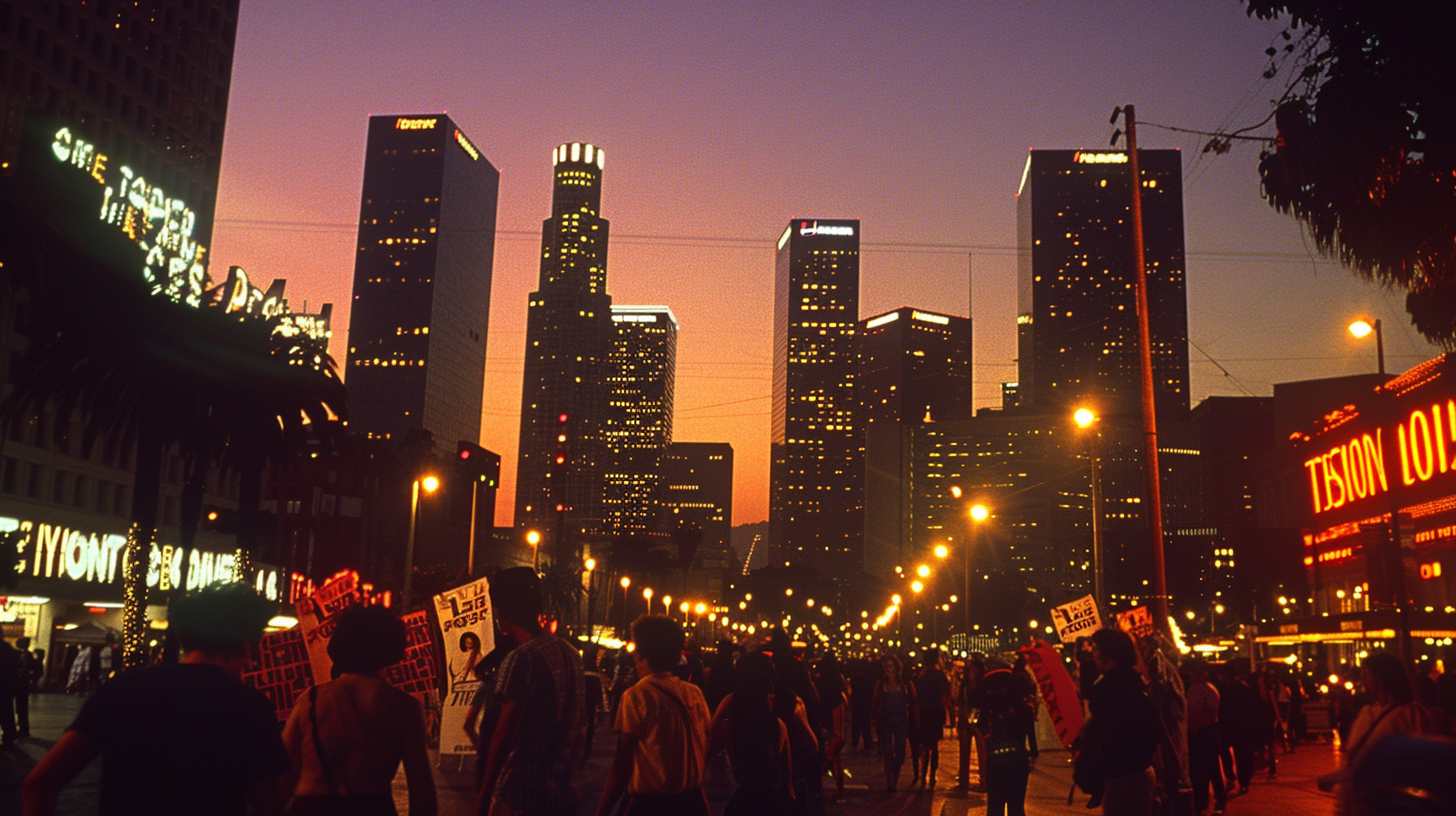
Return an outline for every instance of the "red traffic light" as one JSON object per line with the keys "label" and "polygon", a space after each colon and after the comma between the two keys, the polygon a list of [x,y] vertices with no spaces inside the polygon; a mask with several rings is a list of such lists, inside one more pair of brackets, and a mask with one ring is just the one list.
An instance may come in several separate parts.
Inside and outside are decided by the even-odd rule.
{"label": "red traffic light", "polygon": [[558,416],[558,422],[562,423],[566,423],[568,420],[568,414],[563,413]]}
{"label": "red traffic light", "polygon": [[471,456],[471,451],[468,449],[461,449],[459,452],[459,458],[463,460],[468,460]]}
{"label": "red traffic light", "polygon": [[564,464],[565,460],[565,455],[558,455],[555,460],[556,464]]}

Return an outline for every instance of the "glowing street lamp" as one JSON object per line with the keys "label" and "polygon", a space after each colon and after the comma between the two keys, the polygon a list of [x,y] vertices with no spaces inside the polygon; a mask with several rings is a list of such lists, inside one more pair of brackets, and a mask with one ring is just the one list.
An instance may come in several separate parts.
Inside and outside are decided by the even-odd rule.
{"label": "glowing street lamp", "polygon": [[434,474],[415,479],[412,484],[411,505],[405,563],[405,571],[402,596],[404,610],[408,611],[410,605],[413,567],[420,494],[422,488],[426,494],[433,494],[439,487],[440,481]]}
{"label": "glowing street lamp", "polygon": [[646,604],[646,610],[647,614],[651,615],[652,603],[651,603],[654,592],[651,587],[645,587],[642,592],[642,595]]}
{"label": "glowing street lamp", "polygon": [[1378,369],[1378,374],[1386,374],[1383,346],[1383,337],[1381,320],[1377,318],[1372,323],[1362,318],[1356,320],[1349,324],[1348,329],[1351,335],[1358,339],[1362,339],[1374,333],[1376,338]]}
{"label": "glowing street lamp", "polygon": [[989,517],[989,510],[983,504],[975,504],[970,510],[970,516],[974,521],[978,523],[986,521]]}
{"label": "glowing street lamp", "polygon": [[914,580],[911,585],[912,591],[917,594],[921,593],[924,588],[924,584],[918,580]]}
{"label": "glowing street lamp", "polygon": [[[1098,432],[1090,431],[1087,435],[1087,445],[1092,495],[1092,550],[1094,589],[1093,596],[1100,609],[1106,606],[1103,595],[1103,568],[1102,547],[1103,505],[1100,469],[1100,460],[1097,447]],[[1081,406],[1073,412],[1073,421],[1079,429],[1086,431],[1098,422],[1099,418],[1091,408]]]}
{"label": "glowing street lamp", "polygon": [[533,529],[526,532],[526,541],[533,551],[533,569],[539,569],[539,547],[542,537],[540,532]]}
{"label": "glowing street lamp", "polygon": [[917,567],[916,573],[921,579],[925,579],[929,577],[931,571],[928,566],[922,564]]}
{"label": "glowing street lamp", "polygon": [[941,544],[934,547],[934,553],[937,558],[943,559],[947,557],[949,553],[948,546]]}
{"label": "glowing street lamp", "polygon": [[670,616],[672,597],[671,595],[664,595],[662,599],[664,606],[664,614]]}

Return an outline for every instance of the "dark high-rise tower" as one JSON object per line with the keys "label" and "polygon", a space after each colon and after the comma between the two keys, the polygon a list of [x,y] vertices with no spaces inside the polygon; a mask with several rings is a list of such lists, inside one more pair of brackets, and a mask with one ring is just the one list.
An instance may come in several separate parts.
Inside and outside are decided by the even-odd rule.
{"label": "dark high-rise tower", "polygon": [[864,559],[866,573],[883,576],[919,553],[909,551],[912,540],[912,443],[914,429],[924,423],[964,421],[972,417],[971,319],[904,307],[860,322],[861,364],[859,385],[865,428],[865,526]]}
{"label": "dark high-rise tower", "polygon": [[542,251],[538,289],[529,296],[514,524],[538,529],[549,539],[559,530],[569,536],[602,531],[603,472],[608,457],[603,437],[609,398],[609,360],[615,336],[610,297],[606,292],[608,221],[599,216],[604,152],[592,144],[568,143],[553,150],[554,179],[551,216],[543,222]]}
{"label": "dark high-rise tower", "polygon": [[416,116],[372,116],[369,123],[350,324],[347,381],[350,392],[351,426],[373,438],[396,438],[413,429],[429,430],[438,446],[452,451],[458,441],[479,442],[499,173],[447,116],[431,114]]}
{"label": "dark high-rise tower", "polygon": [[[1131,187],[1125,151],[1032,150],[1018,191],[1019,301],[1019,381],[1021,404],[1035,411],[1061,411],[1083,401],[1094,405],[1105,415],[1138,415],[1140,395],[1140,373],[1130,209]],[[1181,167],[1177,150],[1141,150],[1142,198],[1150,328],[1156,398],[1160,415],[1171,409],[1170,419],[1185,416],[1190,408]]]}
{"label": "dark high-rise tower", "polygon": [[678,323],[667,306],[614,306],[610,309],[615,332],[609,372],[610,395],[604,435],[608,456],[604,479],[603,531],[609,534],[642,534],[654,528],[657,520],[663,457],[672,442],[672,424]]}
{"label": "dark high-rise tower", "polygon": [[770,541],[778,563],[806,564],[834,576],[847,576],[862,569],[864,475],[862,422],[858,390],[859,222],[855,220],[796,220],[791,221],[778,241],[775,284],[771,454]]}

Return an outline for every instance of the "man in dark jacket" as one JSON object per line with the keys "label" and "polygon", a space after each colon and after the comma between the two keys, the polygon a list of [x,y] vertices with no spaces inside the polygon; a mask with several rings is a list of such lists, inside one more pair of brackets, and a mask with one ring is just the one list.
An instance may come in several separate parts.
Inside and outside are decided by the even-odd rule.
{"label": "man in dark jacket", "polygon": [[1155,780],[1152,763],[1160,741],[1157,715],[1146,693],[1146,686],[1135,668],[1137,660],[1136,647],[1128,634],[1117,630],[1100,630],[1091,637],[1097,676],[1093,681],[1084,673],[1084,695],[1091,714],[1082,731],[1082,749],[1093,757],[1104,785],[1102,803],[1103,813],[1130,816],[1147,816],[1151,813]]}

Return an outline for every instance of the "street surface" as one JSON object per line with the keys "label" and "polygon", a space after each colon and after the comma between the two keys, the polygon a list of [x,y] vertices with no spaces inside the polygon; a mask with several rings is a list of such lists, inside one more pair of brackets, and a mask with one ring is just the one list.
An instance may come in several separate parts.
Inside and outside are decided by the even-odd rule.
{"label": "street surface", "polygon": [[[907,759],[897,794],[886,793],[878,756],[846,751],[843,761],[848,775],[845,802],[826,806],[830,816],[861,814],[877,816],[958,816],[986,813],[983,794],[954,792],[957,741],[942,740],[938,784],[932,792],[907,791],[911,770]],[[1306,744],[1293,755],[1279,757],[1279,777],[1272,781],[1258,774],[1250,794],[1229,800],[1228,816],[1298,816],[1333,813],[1333,798],[1316,790],[1313,778],[1334,768],[1334,753],[1328,744]],[[39,694],[32,697],[31,713],[33,738],[23,741],[0,757],[0,814],[19,813],[19,782],[49,746],[53,744],[78,712],[83,699],[59,694]],[[1071,775],[1067,751],[1043,751],[1034,767],[1028,792],[1027,811],[1031,816],[1085,814],[1086,797],[1078,793],[1073,805],[1066,804]],[[447,757],[435,773],[442,816],[464,816],[473,812],[475,790],[473,760]],[[613,756],[614,736],[605,721],[598,726],[595,743],[581,781],[586,816],[593,812]],[[60,816],[94,816],[100,763],[93,763],[60,797]],[[720,812],[732,792],[725,759],[720,755],[710,767],[708,793],[715,813]],[[403,773],[395,781],[397,803],[401,814],[408,813]],[[833,795],[833,782],[826,776],[826,794]]]}

